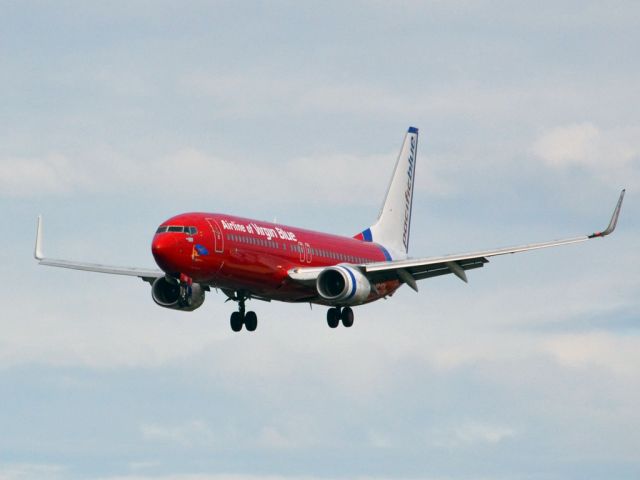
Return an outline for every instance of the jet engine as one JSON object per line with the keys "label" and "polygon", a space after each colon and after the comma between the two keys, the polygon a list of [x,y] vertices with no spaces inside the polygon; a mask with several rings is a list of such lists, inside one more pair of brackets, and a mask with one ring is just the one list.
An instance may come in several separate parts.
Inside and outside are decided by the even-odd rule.
{"label": "jet engine", "polygon": [[179,302],[180,287],[178,283],[169,281],[166,277],[160,277],[153,282],[152,289],[152,297],[155,303],[163,307],[176,310],[187,311],[192,311],[198,308],[203,304],[205,297],[205,292],[199,284],[193,283],[191,287],[191,295],[189,305],[181,306]]}
{"label": "jet engine", "polygon": [[323,299],[335,305],[354,305],[362,303],[369,297],[371,290],[371,285],[368,279],[358,270],[352,267],[344,265],[337,265],[328,267],[321,271],[316,280],[316,287],[319,294]]}

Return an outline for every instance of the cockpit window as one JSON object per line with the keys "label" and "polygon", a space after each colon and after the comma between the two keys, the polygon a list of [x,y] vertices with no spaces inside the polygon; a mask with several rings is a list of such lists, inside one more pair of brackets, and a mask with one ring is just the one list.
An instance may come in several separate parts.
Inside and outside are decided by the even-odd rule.
{"label": "cockpit window", "polygon": [[163,233],[167,232],[178,233],[186,233],[191,235],[195,235],[198,231],[196,227],[192,226],[160,226],[156,231],[156,233]]}

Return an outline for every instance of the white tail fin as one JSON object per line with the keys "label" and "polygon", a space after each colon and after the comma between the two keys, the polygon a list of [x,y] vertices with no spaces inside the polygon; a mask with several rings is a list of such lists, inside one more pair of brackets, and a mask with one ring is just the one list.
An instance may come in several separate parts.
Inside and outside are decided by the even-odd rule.
{"label": "white tail fin", "polygon": [[360,240],[376,242],[397,256],[406,257],[409,247],[410,228],[418,142],[418,128],[410,127],[405,136],[387,192],[385,200],[376,223],[356,236]]}

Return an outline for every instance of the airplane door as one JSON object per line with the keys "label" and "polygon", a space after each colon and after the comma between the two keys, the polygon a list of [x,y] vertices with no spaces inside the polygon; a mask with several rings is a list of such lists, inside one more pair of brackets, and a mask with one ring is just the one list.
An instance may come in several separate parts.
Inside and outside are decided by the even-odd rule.
{"label": "airplane door", "polygon": [[214,249],[216,253],[223,253],[224,249],[224,238],[221,230],[216,220],[211,218],[206,219],[210,226],[212,230],[214,241]]}
{"label": "airplane door", "polygon": [[306,263],[311,263],[313,257],[312,256],[312,250],[309,244],[310,243],[305,243],[306,251]]}
{"label": "airplane door", "polygon": [[305,248],[303,243],[299,241],[298,246],[299,248],[300,262],[303,263],[305,262]]}

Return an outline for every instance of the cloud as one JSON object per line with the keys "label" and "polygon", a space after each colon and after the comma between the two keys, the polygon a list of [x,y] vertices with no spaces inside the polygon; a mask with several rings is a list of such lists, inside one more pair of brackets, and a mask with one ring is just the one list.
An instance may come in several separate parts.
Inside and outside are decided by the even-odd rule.
{"label": "cloud", "polygon": [[29,463],[0,463],[0,480],[28,480],[44,478],[53,480],[65,478],[67,471],[65,467],[57,465]]}
{"label": "cloud", "polygon": [[506,426],[474,421],[467,422],[444,431],[440,429],[430,433],[430,443],[438,447],[454,448],[461,447],[465,447],[480,444],[485,444],[494,445],[515,436],[517,432],[513,428]]}
{"label": "cloud", "polygon": [[[397,153],[366,155],[338,153],[295,157],[275,164],[269,159],[256,159],[222,158],[194,148],[185,148],[158,158],[131,159],[116,152],[104,151],[83,155],[88,161],[79,157],[56,154],[38,158],[16,158],[0,159],[0,197],[39,197],[44,195],[95,194],[110,195],[120,193],[154,196],[160,194],[191,198],[213,189],[218,197],[230,201],[261,202],[266,198],[276,202],[289,203],[293,197],[303,202],[316,202],[326,205],[370,205],[373,196],[378,202],[382,197],[394,164]],[[417,182],[417,188],[427,190],[434,194],[447,194],[451,188],[430,169]]]}
{"label": "cloud", "polygon": [[68,194],[75,190],[85,190],[91,187],[92,182],[90,172],[68,157],[60,154],[51,154],[38,158],[19,158],[13,157],[0,159],[0,195],[10,197],[24,197],[39,196],[51,194]]}
{"label": "cloud", "polygon": [[150,424],[142,425],[140,429],[142,437],[148,441],[160,442],[174,444],[183,447],[210,447],[217,443],[216,437],[205,422],[201,420],[195,420],[172,426],[166,426],[158,424]]}
{"label": "cloud", "polygon": [[600,128],[589,122],[557,127],[542,134],[533,146],[533,151],[537,157],[552,169],[561,170],[568,170],[574,168],[582,169],[602,181],[617,186],[633,183],[637,184],[640,180],[640,127],[635,126],[605,129]]}
{"label": "cloud", "polygon": [[613,374],[629,378],[633,378],[638,375],[638,365],[640,365],[640,339],[636,336],[625,336],[615,335],[608,332],[586,332],[588,333],[555,335],[545,340],[543,348],[562,366],[573,369],[589,370],[594,368],[603,369]]}

